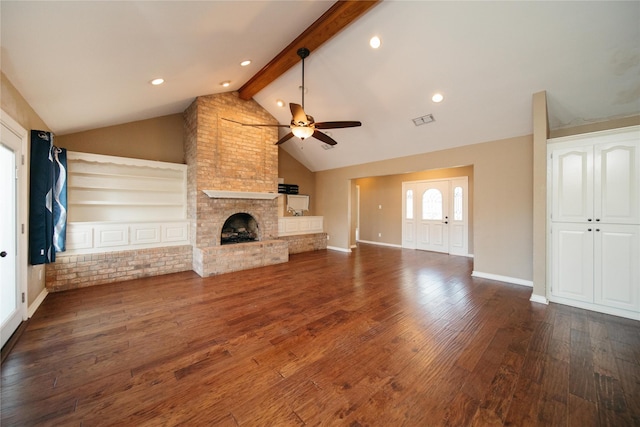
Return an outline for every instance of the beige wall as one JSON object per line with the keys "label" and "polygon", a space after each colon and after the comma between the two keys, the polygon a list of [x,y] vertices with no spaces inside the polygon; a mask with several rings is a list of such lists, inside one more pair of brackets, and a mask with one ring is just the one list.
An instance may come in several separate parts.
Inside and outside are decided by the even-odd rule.
{"label": "beige wall", "polygon": [[[473,166],[430,170],[421,172],[355,179],[354,184],[360,187],[360,240],[398,245],[402,245],[402,182],[417,181],[462,177],[468,177],[469,215],[470,220],[469,227],[469,251],[473,254]],[[378,233],[382,233],[382,237],[378,237]],[[378,209],[381,204],[382,209]]]}
{"label": "beige wall", "polygon": [[[29,135],[32,129],[49,131],[50,129],[26,101],[6,77],[3,73],[0,73],[0,101],[1,109],[25,129]],[[27,270],[27,299],[28,305],[31,305],[38,296],[44,290],[45,284],[44,264],[35,266],[28,265]],[[25,165],[30,165],[30,142],[29,140],[26,152]],[[28,254],[25,249],[24,259],[28,261]]]}
{"label": "beige wall", "polygon": [[352,189],[351,180],[369,177],[404,174],[410,171],[450,168],[466,165],[473,167],[473,232],[474,270],[479,272],[500,275],[525,280],[532,280],[532,136],[529,135],[435,152],[325,171],[316,172],[317,214],[325,217],[325,229],[330,235],[329,246],[346,249],[352,244],[350,230]]}
{"label": "beige wall", "polygon": [[160,117],[117,125],[64,135],[56,135],[56,145],[71,151],[125,157],[184,164],[183,129],[183,113],[179,113]]}
{"label": "beige wall", "polygon": [[[311,171],[281,148],[278,149],[278,177],[284,179],[284,183],[289,184],[297,184],[299,187],[299,193],[309,195],[309,211],[304,213],[306,215],[315,215],[315,208],[316,204],[315,197],[315,173]],[[284,209],[284,217],[293,215]]]}

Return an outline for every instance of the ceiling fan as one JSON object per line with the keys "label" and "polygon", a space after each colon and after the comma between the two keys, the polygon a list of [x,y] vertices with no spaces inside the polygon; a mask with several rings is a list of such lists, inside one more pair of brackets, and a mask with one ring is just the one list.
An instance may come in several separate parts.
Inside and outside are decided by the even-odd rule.
{"label": "ceiling fan", "polygon": [[226,119],[245,126],[265,126],[288,127],[292,130],[276,142],[275,145],[279,145],[296,136],[303,140],[309,137],[313,137],[329,145],[335,145],[338,143],[327,134],[320,131],[326,129],[344,128],[361,126],[361,121],[339,121],[315,122],[313,117],[305,113],[304,108],[304,94],[305,90],[304,81],[304,59],[309,56],[310,52],[305,46],[297,50],[298,55],[302,60],[302,84],[301,88],[302,96],[302,105],[294,103],[289,104],[292,115],[292,119],[290,125],[249,124],[241,123]]}

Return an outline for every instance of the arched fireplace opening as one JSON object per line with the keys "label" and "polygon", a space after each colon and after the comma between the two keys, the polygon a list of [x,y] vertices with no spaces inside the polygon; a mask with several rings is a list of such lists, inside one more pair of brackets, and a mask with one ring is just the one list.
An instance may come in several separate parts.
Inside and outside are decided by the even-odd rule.
{"label": "arched fireplace opening", "polygon": [[246,213],[236,213],[229,217],[225,222],[222,228],[221,236],[220,245],[258,241],[259,239],[259,230],[257,221],[250,215]]}

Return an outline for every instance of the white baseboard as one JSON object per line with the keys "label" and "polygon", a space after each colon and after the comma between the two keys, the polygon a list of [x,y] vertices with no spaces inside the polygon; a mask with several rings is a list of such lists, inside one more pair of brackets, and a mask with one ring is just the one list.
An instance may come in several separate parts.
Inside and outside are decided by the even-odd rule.
{"label": "white baseboard", "polygon": [[28,318],[31,318],[36,311],[44,300],[48,294],[48,292],[46,288],[45,287],[33,302],[28,308]]}
{"label": "white baseboard", "polygon": [[530,301],[543,304],[548,305],[549,303],[548,299],[544,296],[543,295],[539,295],[532,293],[531,298],[530,296]]}
{"label": "white baseboard", "polygon": [[359,240],[356,242],[361,243],[370,244],[374,245],[390,247],[398,248],[402,248],[402,246],[401,245],[385,243],[381,242],[368,241],[364,240]]}
{"label": "white baseboard", "polygon": [[327,246],[327,249],[330,250],[338,251],[347,253],[351,253],[352,252],[351,249],[347,248],[343,248],[331,246]]}
{"label": "white baseboard", "polygon": [[476,277],[494,280],[509,283],[530,287],[533,287],[533,282],[531,281],[511,277],[479,272],[474,270],[471,275],[472,277]]}

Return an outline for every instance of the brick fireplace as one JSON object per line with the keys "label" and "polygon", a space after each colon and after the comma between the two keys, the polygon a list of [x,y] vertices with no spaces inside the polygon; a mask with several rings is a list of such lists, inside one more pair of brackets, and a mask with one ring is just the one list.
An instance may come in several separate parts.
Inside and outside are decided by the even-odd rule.
{"label": "brick fireplace", "polygon": [[[246,123],[277,123],[271,115],[253,100],[242,101],[236,92],[225,93],[198,97],[185,111],[185,159],[188,166],[187,181],[187,215],[190,222],[190,239],[193,246],[193,270],[203,277],[218,274],[280,263],[288,261],[288,242],[278,239],[277,193],[278,151],[274,143],[278,138],[277,127],[251,127],[243,126],[225,119]],[[224,222],[234,214],[247,214],[256,221],[257,240],[242,243],[225,245],[221,244]]]}

